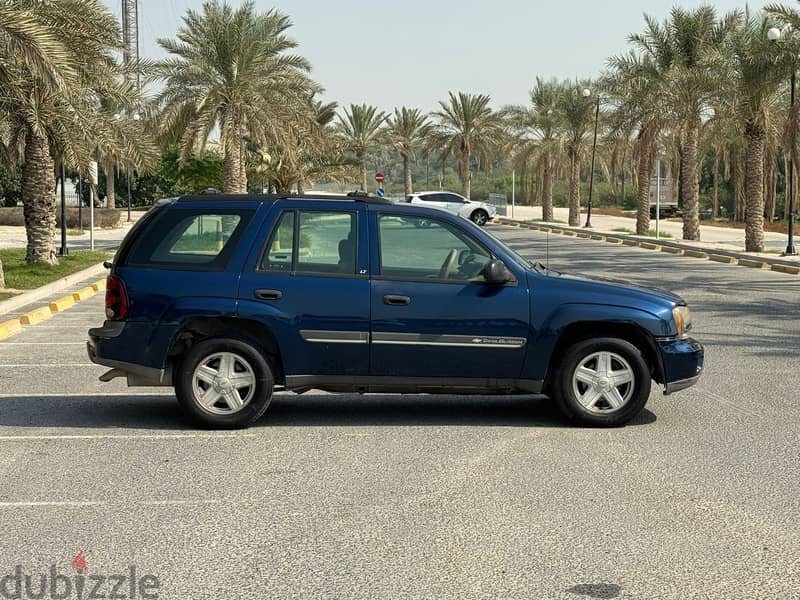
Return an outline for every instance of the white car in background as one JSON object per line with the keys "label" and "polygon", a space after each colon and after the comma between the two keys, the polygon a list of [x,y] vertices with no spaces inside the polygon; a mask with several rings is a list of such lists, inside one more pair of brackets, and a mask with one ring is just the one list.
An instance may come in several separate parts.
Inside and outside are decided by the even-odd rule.
{"label": "white car in background", "polygon": [[496,215],[496,207],[490,204],[472,201],[456,193],[440,191],[414,193],[406,197],[406,202],[430,207],[439,208],[471,220],[479,226],[483,226]]}

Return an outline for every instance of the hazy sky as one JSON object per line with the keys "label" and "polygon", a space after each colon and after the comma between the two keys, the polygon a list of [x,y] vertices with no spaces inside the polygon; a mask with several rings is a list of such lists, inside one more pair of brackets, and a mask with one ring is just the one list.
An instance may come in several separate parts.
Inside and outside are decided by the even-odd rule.
{"label": "hazy sky", "polygon": [[[396,0],[391,2],[358,0],[309,1],[297,0],[255,0],[259,9],[275,7],[291,16],[294,23],[291,34],[301,43],[297,51],[311,61],[314,78],[326,88],[325,98],[342,104],[366,102],[387,110],[403,105],[432,111],[450,90],[491,94],[495,107],[526,102],[534,77],[586,77],[598,74],[609,56],[625,51],[627,34],[643,29],[642,12],[663,19],[676,2],[672,0],[527,0]],[[202,7],[199,0],[139,0],[141,53],[148,58],[163,55],[155,38],[174,35],[187,9]],[[711,3],[721,12],[744,7],[744,1],[718,0]],[[122,0],[103,0],[118,16]],[[688,8],[705,4],[686,0],[679,4]],[[766,1],[749,2],[750,10],[759,9]],[[784,3],[797,6],[792,0]]]}

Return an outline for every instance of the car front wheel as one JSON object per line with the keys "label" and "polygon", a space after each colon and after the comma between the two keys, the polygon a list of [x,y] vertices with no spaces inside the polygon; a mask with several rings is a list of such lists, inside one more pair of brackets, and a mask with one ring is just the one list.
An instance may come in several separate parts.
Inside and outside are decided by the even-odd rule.
{"label": "car front wheel", "polygon": [[651,377],[647,362],[637,347],[625,340],[614,338],[599,338],[579,342],[568,349],[554,377],[552,388],[554,400],[562,413],[573,422],[586,426],[607,427],[619,426],[628,422],[644,408],[650,393]]}
{"label": "car front wheel", "polygon": [[489,216],[487,212],[482,209],[478,209],[473,212],[470,217],[473,222],[478,225],[481,226],[485,225],[489,220]]}
{"label": "car front wheel", "polygon": [[214,338],[199,342],[191,348],[180,365],[176,374],[175,389],[179,403],[187,414],[196,422],[202,426],[214,429],[234,429],[248,427],[265,413],[272,398],[274,379],[271,368],[261,352],[250,343],[241,339],[223,338]]}

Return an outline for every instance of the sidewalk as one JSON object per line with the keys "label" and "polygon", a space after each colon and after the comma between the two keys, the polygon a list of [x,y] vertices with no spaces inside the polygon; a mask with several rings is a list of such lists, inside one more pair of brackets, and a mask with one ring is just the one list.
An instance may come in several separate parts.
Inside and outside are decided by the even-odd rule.
{"label": "sidewalk", "polygon": [[[103,229],[95,228],[94,233],[95,249],[111,249],[116,248],[136,221],[145,212],[133,210],[131,223],[126,221],[127,216],[123,213],[121,221],[121,227],[110,229]],[[26,247],[27,239],[24,226],[0,226],[0,248],[15,248]],[[88,226],[81,236],[67,235],[67,249],[87,250],[91,247]],[[58,227],[53,238],[57,249],[61,244],[61,233]]]}
{"label": "sidewalk", "polygon": [[[661,219],[659,230],[673,235],[663,241],[672,241],[701,250],[712,251],[744,252],[744,229],[709,226],[701,226],[701,242],[682,240],[682,222]],[[748,253],[749,256],[786,261],[800,264],[800,256],[788,257],[781,257],[779,253],[786,249],[788,235],[765,231],[765,249],[773,252],[755,253]],[[592,213],[592,232],[614,234],[613,229],[624,228],[635,231],[636,223],[634,218],[611,216]],[[513,219],[522,221],[537,219],[541,219],[541,206],[515,206]],[[552,223],[556,225],[567,225],[569,209],[556,207],[554,211],[554,218],[565,223]],[[582,207],[581,226],[585,223],[586,218],[585,207]],[[651,229],[655,229],[655,220],[651,220]],[[508,218],[512,207],[508,206]]]}

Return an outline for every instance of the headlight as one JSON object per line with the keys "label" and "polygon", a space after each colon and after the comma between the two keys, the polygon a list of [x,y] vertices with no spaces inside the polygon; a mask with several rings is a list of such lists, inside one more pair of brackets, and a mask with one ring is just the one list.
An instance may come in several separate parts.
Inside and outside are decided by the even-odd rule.
{"label": "headlight", "polygon": [[690,309],[686,306],[678,306],[673,309],[673,316],[676,326],[677,336],[682,337],[688,334],[692,327],[692,319]]}

